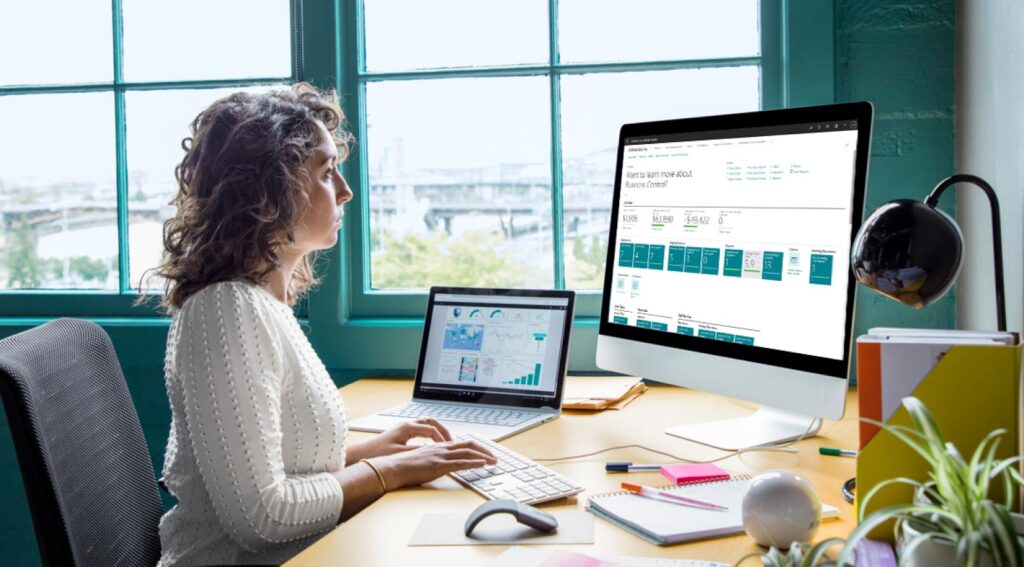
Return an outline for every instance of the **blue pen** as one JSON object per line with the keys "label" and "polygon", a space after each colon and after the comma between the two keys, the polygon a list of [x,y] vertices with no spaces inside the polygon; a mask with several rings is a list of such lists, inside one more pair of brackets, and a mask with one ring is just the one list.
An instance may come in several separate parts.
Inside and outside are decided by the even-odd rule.
{"label": "blue pen", "polygon": [[663,465],[655,464],[634,464],[631,462],[607,462],[605,468],[607,472],[622,472],[645,471],[659,471]]}

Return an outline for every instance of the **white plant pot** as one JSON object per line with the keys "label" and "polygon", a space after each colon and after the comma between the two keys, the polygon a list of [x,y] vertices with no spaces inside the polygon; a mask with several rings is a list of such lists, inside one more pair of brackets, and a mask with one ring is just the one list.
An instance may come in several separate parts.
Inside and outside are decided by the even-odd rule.
{"label": "white plant pot", "polygon": [[[900,540],[897,547],[903,567],[955,567],[959,566],[955,544],[941,540],[929,540],[915,547],[908,556],[901,553],[906,542],[912,539],[920,533],[910,522],[903,522]],[[1018,534],[1024,534],[1024,514],[1011,513]],[[979,567],[996,567],[990,554],[986,553],[980,558]]]}

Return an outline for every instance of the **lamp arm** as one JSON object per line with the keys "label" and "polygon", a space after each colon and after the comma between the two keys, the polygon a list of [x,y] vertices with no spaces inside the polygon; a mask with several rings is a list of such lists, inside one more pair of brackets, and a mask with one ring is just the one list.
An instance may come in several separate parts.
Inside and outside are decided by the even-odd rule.
{"label": "lamp arm", "polygon": [[925,200],[925,204],[930,207],[935,208],[941,195],[945,189],[958,183],[971,183],[984,191],[989,201],[992,219],[993,240],[998,327],[998,331],[1006,331],[1006,315],[1004,286],[1003,263],[1000,216],[998,199],[993,188],[984,180],[976,176],[967,174],[956,174],[941,181],[932,191]]}

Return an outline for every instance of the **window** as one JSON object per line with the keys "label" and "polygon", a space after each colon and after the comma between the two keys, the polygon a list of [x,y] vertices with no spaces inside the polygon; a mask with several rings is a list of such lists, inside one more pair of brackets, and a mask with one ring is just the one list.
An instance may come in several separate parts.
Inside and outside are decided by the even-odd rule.
{"label": "window", "polygon": [[509,0],[504,2],[387,0],[362,3],[360,58],[356,61],[357,123],[367,190],[363,191],[365,215],[358,236],[363,242],[361,305],[371,306],[436,284],[547,287],[598,290],[602,285],[618,131],[622,123],[752,110],[761,107],[761,65],[760,3],[756,0],[717,2],[662,0],[624,3],[613,0]]}
{"label": "window", "polygon": [[[187,136],[189,123],[204,106],[232,91],[266,89],[294,82],[291,5],[288,0],[258,0],[240,11],[233,1],[181,0],[170,2],[83,0],[54,8],[47,3],[7,2],[0,7],[0,21],[19,22],[0,35],[0,50],[9,55],[0,60],[0,114],[5,121],[0,183],[0,291],[36,290],[17,299],[29,314],[38,299],[41,315],[57,312],[92,315],[127,314],[141,282],[145,289],[161,288],[161,282],[142,276],[159,263],[162,250],[162,222],[174,213],[169,203],[177,189],[173,169],[182,157],[181,139]],[[85,307],[65,309],[84,293],[92,294]]]}
{"label": "window", "polygon": [[407,369],[415,366],[427,284],[554,286],[579,290],[570,361],[572,370],[591,369],[618,127],[625,122],[833,101],[833,8],[830,0],[639,0],[632,2],[603,0],[251,0],[242,11],[234,0],[80,0],[55,9],[29,2],[0,3],[0,22],[19,22],[0,35],[0,50],[20,56],[0,58],[0,114],[5,120],[0,169],[0,317],[153,316],[153,309],[131,308],[139,278],[159,258],[158,224],[173,212],[167,206],[187,120],[221,93],[246,88],[270,88],[304,78],[323,88],[337,87],[358,144],[342,169],[355,191],[339,247],[327,255],[322,284],[308,298],[309,336],[329,369]]}

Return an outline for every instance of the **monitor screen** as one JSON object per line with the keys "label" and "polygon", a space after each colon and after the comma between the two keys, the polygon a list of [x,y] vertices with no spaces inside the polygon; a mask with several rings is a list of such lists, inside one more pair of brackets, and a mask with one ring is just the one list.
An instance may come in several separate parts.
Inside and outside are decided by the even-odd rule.
{"label": "monitor screen", "polygon": [[853,286],[847,265],[855,222],[859,224],[862,206],[857,184],[859,135],[864,130],[855,118],[832,119],[787,111],[721,117],[624,126],[621,138],[601,329],[604,334],[846,378]]}
{"label": "monitor screen", "polygon": [[572,305],[571,292],[539,292],[545,296],[524,296],[522,291],[512,291],[513,295],[440,292],[433,294],[426,320],[425,336],[417,382],[417,395],[480,396],[485,394],[490,398],[503,395],[518,398],[527,397],[536,402],[550,402],[560,395]]}

